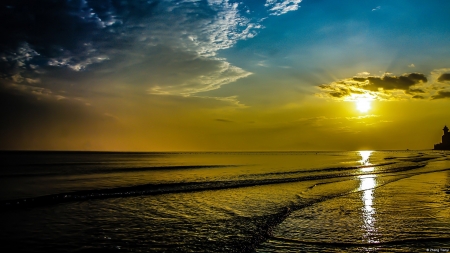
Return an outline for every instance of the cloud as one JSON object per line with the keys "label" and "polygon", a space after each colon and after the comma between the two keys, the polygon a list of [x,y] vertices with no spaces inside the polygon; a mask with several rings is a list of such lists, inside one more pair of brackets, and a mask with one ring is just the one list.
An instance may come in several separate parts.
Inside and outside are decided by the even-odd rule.
{"label": "cloud", "polygon": [[118,117],[110,113],[105,112],[103,115],[105,117],[109,119],[117,121],[120,120]]}
{"label": "cloud", "polygon": [[363,119],[372,118],[381,117],[378,115],[370,114],[372,115],[367,115],[352,117],[346,117],[347,120],[359,120]]}
{"label": "cloud", "polygon": [[297,120],[298,122],[313,121],[332,120],[338,120],[342,119],[353,120],[358,120],[370,118],[375,118],[380,117],[380,115],[370,114],[371,115],[367,115],[352,117],[328,117],[322,116],[306,118],[301,118]]}
{"label": "cloud", "polygon": [[[323,116],[319,116],[317,117],[301,118],[300,117],[297,121],[299,122],[312,121],[317,121],[330,119],[330,118]],[[331,118],[334,119],[336,118]]]}
{"label": "cloud", "polygon": [[[199,90],[191,89],[191,93],[218,88],[222,84],[247,76],[243,70],[232,66],[223,59],[214,58],[218,50],[229,48],[239,40],[250,38],[256,35],[255,30],[261,28],[239,13],[238,4],[221,1],[200,2],[196,1],[148,1],[144,2],[130,1],[61,1],[55,4],[51,1],[42,1],[38,2],[22,0],[13,2],[10,8],[3,9],[1,32],[7,37],[1,45],[0,72],[2,77],[14,81],[12,77],[18,75],[23,78],[30,78],[40,73],[47,73],[56,68],[65,68],[75,71],[84,71],[92,65],[117,58],[125,53],[132,57],[133,53],[141,50],[145,53],[146,49],[160,45],[172,48],[174,52],[187,52],[206,61],[217,61],[221,66],[215,74],[208,73],[201,82],[203,86]],[[157,60],[150,54],[142,60]],[[184,88],[179,90],[180,95],[185,95],[188,91]],[[167,93],[175,93],[173,84]]]}
{"label": "cloud", "polygon": [[267,0],[265,4],[265,6],[270,9],[269,10],[270,15],[282,15],[290,11],[294,11],[299,9],[299,4],[303,1],[301,0]]}
{"label": "cloud", "polygon": [[426,97],[419,95],[415,95],[411,97],[414,99],[425,99]]}
{"label": "cloud", "polygon": [[372,11],[377,11],[381,9],[381,6],[377,6],[377,7],[372,9]]}
{"label": "cloud", "polygon": [[361,72],[356,75],[358,77],[366,77],[370,76],[370,73],[368,72]]}
{"label": "cloud", "polygon": [[412,63],[407,66],[410,68],[414,68],[416,66]]}
{"label": "cloud", "polygon": [[143,84],[147,83],[153,87],[148,90],[149,94],[190,96],[197,93],[218,89],[225,84],[233,82],[241,78],[247,77],[250,73],[240,68],[236,67],[225,61],[219,61],[211,59],[200,58],[179,53],[177,59],[170,59],[170,55],[166,55],[167,62],[159,62],[163,66],[154,67],[160,70],[155,73],[143,74]]}
{"label": "cloud", "polygon": [[332,131],[339,132],[349,132],[356,133],[360,130],[349,126],[349,120],[353,124],[363,124],[369,126],[381,123],[386,123],[391,121],[379,120],[380,115],[371,114],[369,115],[358,116],[352,117],[330,117],[322,116],[306,118],[300,118],[292,123],[299,123],[302,125],[317,127],[322,127],[328,128]]}
{"label": "cloud", "polygon": [[432,99],[437,99],[450,98],[450,91],[439,91],[437,95],[432,96]]}
{"label": "cloud", "polygon": [[384,75],[380,77],[374,76],[370,76],[365,78],[357,77],[353,79],[364,82],[368,81],[366,86],[364,84],[364,89],[376,91],[380,89],[389,90],[396,90],[394,89],[403,90],[408,90],[410,87],[419,83],[425,83],[428,81],[425,75],[418,73],[413,73],[409,74],[406,74],[399,76]]}
{"label": "cloud", "polygon": [[442,97],[439,92],[443,92],[450,87],[443,85],[438,85],[435,80],[437,73],[443,72],[441,70],[434,70],[431,76],[432,82],[430,83],[427,76],[421,73],[406,73],[400,76],[396,76],[390,73],[386,73],[381,76],[372,76],[366,72],[361,75],[336,81],[328,84],[319,85],[318,87],[321,91],[318,95],[319,97],[330,98],[340,100],[353,101],[362,97],[370,99],[381,100],[389,100],[408,99],[412,98],[419,99],[423,99],[427,98],[434,99],[434,95],[438,98]]}
{"label": "cloud", "polygon": [[237,98],[237,96],[221,97],[203,96],[193,96],[195,97],[207,99],[212,99],[225,102],[237,107],[243,108],[247,107],[249,107],[244,104],[241,103]]}
{"label": "cloud", "polygon": [[103,34],[99,34],[105,27],[114,26],[113,18],[105,13],[96,13],[87,1],[60,1],[56,4],[52,1],[38,1],[23,0],[11,2],[8,8],[3,8],[0,20],[4,25],[0,28],[0,32],[4,39],[0,46],[3,60],[7,64],[15,67],[11,69],[1,68],[2,74],[21,69],[29,69],[31,64],[38,66],[50,64],[55,64],[80,70],[93,62],[98,62],[102,53],[94,47],[93,42],[100,39]]}
{"label": "cloud", "polygon": [[[269,0],[260,4],[265,6],[266,13],[255,15],[255,11],[241,2],[225,0],[215,0],[199,1],[191,0],[107,1],[80,0],[70,1],[49,1],[16,0],[10,2],[8,8],[0,8],[1,33],[3,38],[0,44],[0,78],[3,83],[14,83],[20,85],[29,85],[51,91],[55,95],[59,89],[58,81],[76,83],[85,76],[100,76],[106,73],[116,77],[120,75],[128,77],[122,78],[115,78],[133,86],[138,86],[152,94],[186,96],[217,89],[224,85],[249,76],[250,72],[231,64],[225,59],[217,56],[219,51],[233,47],[238,41],[252,39],[263,27],[261,23],[268,15],[281,15],[298,9],[301,0]],[[71,96],[69,89],[64,96]]]}
{"label": "cloud", "polygon": [[323,126],[324,123],[323,122],[327,120],[334,119],[336,118],[331,118],[323,116],[318,116],[318,117],[300,118],[299,119],[294,121],[294,123],[300,123],[303,125],[307,125],[316,127],[320,127]]}
{"label": "cloud", "polygon": [[445,73],[441,75],[440,75],[437,80],[440,82],[450,81],[450,73]]}
{"label": "cloud", "polygon": [[11,83],[8,87],[15,90],[21,91],[21,92],[34,95],[39,98],[54,98],[57,100],[62,99],[65,97],[57,95],[54,95],[51,90],[45,88],[19,84]]}

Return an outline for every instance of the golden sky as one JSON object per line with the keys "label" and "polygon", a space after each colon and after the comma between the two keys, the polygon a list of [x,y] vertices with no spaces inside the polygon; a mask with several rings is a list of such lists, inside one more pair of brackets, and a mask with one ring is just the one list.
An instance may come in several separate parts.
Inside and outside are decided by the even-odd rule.
{"label": "golden sky", "polygon": [[6,38],[0,44],[0,96],[1,110],[0,149],[62,150],[163,151],[270,150],[357,150],[430,149],[440,141],[443,126],[450,123],[450,61],[448,4],[441,1],[349,1],[344,4],[333,1],[269,0],[265,2],[212,0],[206,1],[142,1],[75,1],[62,3],[17,1],[2,5],[2,32]]}

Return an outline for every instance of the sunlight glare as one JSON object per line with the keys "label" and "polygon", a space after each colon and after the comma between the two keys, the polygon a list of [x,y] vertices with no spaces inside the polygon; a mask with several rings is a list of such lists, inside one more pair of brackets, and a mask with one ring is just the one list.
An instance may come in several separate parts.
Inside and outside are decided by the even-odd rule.
{"label": "sunlight glare", "polygon": [[365,232],[364,238],[370,243],[376,243],[380,242],[376,238],[376,234],[378,233],[376,225],[376,210],[373,205],[374,197],[374,188],[377,186],[375,176],[370,176],[364,175],[359,177],[361,181],[359,190],[363,191],[361,198],[364,205],[362,214],[362,218],[364,223],[363,228]]}
{"label": "sunlight glare", "polygon": [[[362,221],[365,223],[362,227],[365,232],[364,236],[365,240],[369,243],[377,243],[379,242],[376,236],[378,233],[376,223],[376,210],[374,204],[374,196],[375,187],[377,186],[376,175],[371,175],[367,174],[358,176],[360,180],[360,185],[359,190],[362,191],[361,199],[364,205],[362,209]],[[360,163],[364,166],[369,166],[373,164],[369,161],[373,152],[374,151],[367,150],[363,151],[357,151],[361,157]],[[374,167],[365,167],[360,170],[363,172],[370,172],[374,170]]]}
{"label": "sunlight glare", "polygon": [[357,110],[363,113],[368,112],[371,108],[371,100],[367,98],[359,98],[355,101]]}
{"label": "sunlight glare", "polygon": [[370,165],[370,157],[373,152],[374,151],[358,151],[359,155],[361,156],[361,160],[359,161],[361,164],[362,165]]}

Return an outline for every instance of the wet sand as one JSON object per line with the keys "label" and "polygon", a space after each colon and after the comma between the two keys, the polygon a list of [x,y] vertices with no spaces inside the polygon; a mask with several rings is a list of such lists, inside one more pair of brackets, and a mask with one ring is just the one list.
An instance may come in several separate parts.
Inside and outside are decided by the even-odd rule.
{"label": "wet sand", "polygon": [[448,191],[450,184],[450,171],[443,171],[416,175],[392,181],[386,179],[378,185],[376,176],[368,176],[360,177],[360,186],[358,191],[324,201],[294,212],[275,228],[271,237],[256,250],[260,252],[402,252],[448,252],[450,248],[450,195]]}

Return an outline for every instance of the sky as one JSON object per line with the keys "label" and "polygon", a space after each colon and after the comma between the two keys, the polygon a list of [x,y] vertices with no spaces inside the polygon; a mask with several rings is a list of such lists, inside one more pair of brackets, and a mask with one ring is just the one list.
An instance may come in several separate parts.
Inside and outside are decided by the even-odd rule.
{"label": "sky", "polygon": [[248,1],[216,0],[151,0],[147,1],[91,0],[4,0],[0,7],[0,118],[0,150],[201,151],[375,150],[430,149],[441,140],[443,126],[450,124],[450,1],[380,0],[355,1],[313,0],[270,0]]}

